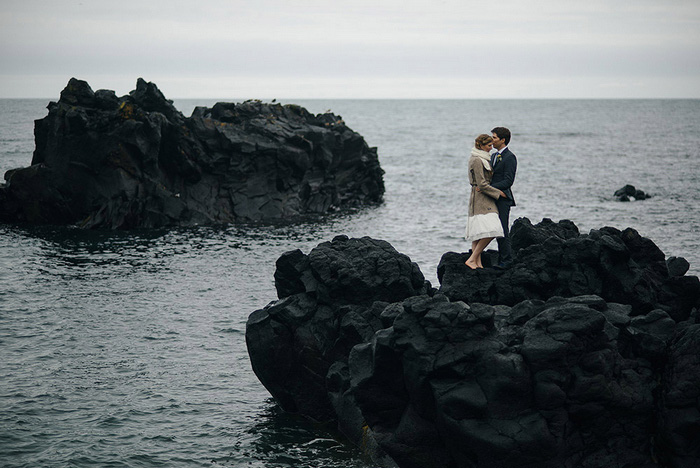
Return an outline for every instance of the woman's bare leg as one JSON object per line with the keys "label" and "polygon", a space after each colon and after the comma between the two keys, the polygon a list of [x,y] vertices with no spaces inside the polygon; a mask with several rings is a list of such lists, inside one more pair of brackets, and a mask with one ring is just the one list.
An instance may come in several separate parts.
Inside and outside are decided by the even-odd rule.
{"label": "woman's bare leg", "polygon": [[471,245],[471,249],[472,253],[468,260],[465,262],[469,267],[473,269],[479,267],[474,265],[476,262],[470,264],[470,259],[471,261],[474,257],[474,253],[476,250],[479,240],[474,240]]}
{"label": "woman's bare leg", "polygon": [[482,255],[481,255],[486,248],[493,239],[494,238],[484,238],[479,241],[483,241],[483,245],[477,247],[479,250],[479,255],[477,259],[477,262],[478,268],[484,268],[482,262]]}
{"label": "woman's bare leg", "polygon": [[475,259],[476,265],[477,263],[477,268],[483,268],[483,266],[481,260],[481,251],[483,251],[483,247],[479,252],[478,247],[479,243],[483,239],[479,239],[478,241],[473,242],[472,248],[472,252],[478,252],[478,254]]}
{"label": "woman's bare leg", "polygon": [[486,247],[494,238],[484,238],[477,241],[476,245],[472,252],[470,258],[464,263],[469,267],[473,269],[479,268],[483,268],[481,261],[481,254]]}
{"label": "woman's bare leg", "polygon": [[479,265],[481,265],[481,253],[485,248],[494,238],[484,238],[477,241],[472,251],[472,253],[465,263],[469,267],[473,269],[480,268],[484,267]]}

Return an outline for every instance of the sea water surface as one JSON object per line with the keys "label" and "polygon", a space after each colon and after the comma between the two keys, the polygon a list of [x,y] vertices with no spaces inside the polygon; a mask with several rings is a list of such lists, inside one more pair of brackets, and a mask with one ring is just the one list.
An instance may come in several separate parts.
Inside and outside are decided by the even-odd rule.
{"label": "sea water surface", "polygon": [[[6,467],[317,467],[340,468],[373,466],[331,429],[281,412],[251,371],[244,338],[247,315],[276,298],[273,279],[275,260],[285,251],[298,248],[306,251],[338,234],[383,238],[416,261],[427,278],[437,287],[436,267],[443,252],[469,249],[462,236],[467,209],[466,161],[475,136],[501,124],[514,131],[510,147],[519,159],[514,193],[517,203],[510,218],[528,217],[534,224],[544,218],[573,220],[583,233],[605,226],[631,227],[653,240],[669,256],[683,256],[691,262],[691,275],[700,272],[700,207],[700,100],[295,100],[313,113],[333,111],[377,149],[386,182],[385,202],[379,206],[305,221],[273,225],[240,225],[121,232],[85,231],[69,227],[23,227],[0,224],[0,465]],[[0,172],[30,164],[33,147],[33,120],[45,117],[48,100],[0,100]],[[625,203],[614,201],[613,192],[629,182],[653,196],[648,200]],[[217,100],[175,100],[175,106],[188,116],[196,105],[213,105]]]}

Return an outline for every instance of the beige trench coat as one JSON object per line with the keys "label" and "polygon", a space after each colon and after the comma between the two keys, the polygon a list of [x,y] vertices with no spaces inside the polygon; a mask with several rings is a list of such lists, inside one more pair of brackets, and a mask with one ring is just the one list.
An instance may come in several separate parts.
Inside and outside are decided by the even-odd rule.
{"label": "beige trench coat", "polygon": [[[469,212],[468,216],[473,216],[481,214],[498,213],[495,201],[500,195],[500,191],[490,185],[493,173],[489,162],[488,164],[488,170],[480,157],[472,155],[468,161],[469,180],[471,187],[471,193],[469,203]],[[480,192],[476,191],[474,187],[479,187]]]}

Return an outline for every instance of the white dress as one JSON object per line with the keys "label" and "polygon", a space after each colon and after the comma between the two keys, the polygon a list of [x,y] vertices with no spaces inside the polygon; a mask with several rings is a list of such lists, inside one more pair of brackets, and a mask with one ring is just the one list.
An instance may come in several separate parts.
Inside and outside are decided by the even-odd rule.
{"label": "white dress", "polygon": [[[469,203],[469,214],[465,230],[465,240],[474,241],[485,238],[503,237],[504,234],[495,201],[500,191],[490,185],[493,172],[490,163],[490,158],[488,152],[473,148],[469,162],[469,180],[471,187],[471,191]],[[481,191],[475,191],[477,186]]]}
{"label": "white dress", "polygon": [[485,238],[494,238],[503,237],[503,229],[498,214],[490,213],[488,214],[482,214],[468,217],[467,224],[465,230],[465,239],[469,241],[476,241]]}

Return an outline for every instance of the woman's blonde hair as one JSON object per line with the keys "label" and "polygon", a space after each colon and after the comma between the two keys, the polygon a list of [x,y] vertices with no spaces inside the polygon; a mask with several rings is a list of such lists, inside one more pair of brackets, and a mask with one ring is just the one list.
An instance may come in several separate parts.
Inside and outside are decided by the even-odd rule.
{"label": "woman's blonde hair", "polygon": [[475,142],[476,148],[480,149],[483,145],[493,142],[493,137],[487,134],[481,134],[476,137]]}

